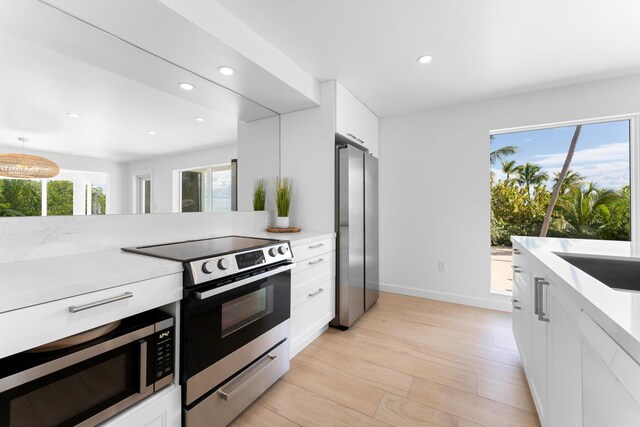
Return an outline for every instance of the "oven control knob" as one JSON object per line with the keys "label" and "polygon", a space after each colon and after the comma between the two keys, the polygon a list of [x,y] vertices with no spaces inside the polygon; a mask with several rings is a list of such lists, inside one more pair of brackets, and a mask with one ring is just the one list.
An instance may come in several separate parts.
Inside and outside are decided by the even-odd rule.
{"label": "oven control knob", "polygon": [[214,270],[214,265],[213,261],[207,261],[202,264],[202,271],[207,274],[209,274],[213,272]]}
{"label": "oven control knob", "polygon": [[225,258],[221,258],[218,262],[218,268],[222,270],[227,270],[230,266],[229,260]]}
{"label": "oven control knob", "polygon": [[273,247],[268,250],[268,253],[271,257],[275,257],[277,255],[277,251],[275,247]]}
{"label": "oven control knob", "polygon": [[282,255],[285,255],[288,250],[288,247],[285,245],[283,245],[278,248],[278,252]]}

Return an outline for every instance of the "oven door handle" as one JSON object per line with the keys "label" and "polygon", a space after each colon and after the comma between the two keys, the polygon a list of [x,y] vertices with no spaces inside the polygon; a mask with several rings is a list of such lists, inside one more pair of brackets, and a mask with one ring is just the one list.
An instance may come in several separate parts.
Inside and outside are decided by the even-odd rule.
{"label": "oven door handle", "polygon": [[203,300],[220,294],[256,281],[270,277],[293,269],[296,265],[294,262],[277,268],[273,270],[237,281],[221,287],[202,292],[194,292],[195,298],[199,300]]}

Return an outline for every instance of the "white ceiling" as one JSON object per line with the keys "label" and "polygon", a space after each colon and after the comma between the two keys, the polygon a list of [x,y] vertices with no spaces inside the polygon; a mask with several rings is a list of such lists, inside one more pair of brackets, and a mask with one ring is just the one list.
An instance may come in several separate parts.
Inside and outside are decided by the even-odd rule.
{"label": "white ceiling", "polygon": [[[640,0],[401,0],[216,0],[318,80],[338,79],[379,116],[396,115],[434,107],[468,102],[640,72]],[[424,53],[431,53],[435,58],[430,65],[418,65],[415,58]]]}
{"label": "white ceiling", "polygon": [[[215,112],[198,104],[159,90],[0,32],[0,100],[0,146],[21,148],[18,137],[30,138],[26,149],[79,155],[123,161],[129,161],[236,141],[237,120],[233,117]],[[77,113],[80,118],[69,118],[66,113]],[[206,118],[205,122],[196,122],[195,117]],[[153,136],[148,134],[149,129],[158,132]]]}

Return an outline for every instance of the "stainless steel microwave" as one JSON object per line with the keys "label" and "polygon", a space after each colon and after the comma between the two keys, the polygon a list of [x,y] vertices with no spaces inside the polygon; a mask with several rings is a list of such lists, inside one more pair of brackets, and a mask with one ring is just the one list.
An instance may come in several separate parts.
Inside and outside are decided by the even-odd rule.
{"label": "stainless steel microwave", "polygon": [[114,330],[103,336],[72,347],[43,352],[24,352],[0,360],[0,426],[14,427],[95,426],[173,382],[175,361],[174,320],[172,316],[158,310],[152,310],[122,320]]}

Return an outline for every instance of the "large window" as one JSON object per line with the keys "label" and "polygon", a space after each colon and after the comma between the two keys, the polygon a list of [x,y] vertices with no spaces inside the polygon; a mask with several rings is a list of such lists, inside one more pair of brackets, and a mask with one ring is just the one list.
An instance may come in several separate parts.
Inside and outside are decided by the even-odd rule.
{"label": "large window", "polygon": [[231,211],[232,206],[231,202],[233,183],[231,169],[231,164],[224,164],[207,167],[179,171],[179,188],[180,212],[206,212]]}
{"label": "large window", "polygon": [[511,235],[611,240],[631,240],[631,218],[630,141],[631,119],[612,121],[585,123],[566,126],[491,134],[491,199],[492,291],[511,292]]}
{"label": "large window", "polygon": [[62,171],[59,175],[52,179],[18,179],[0,178],[0,216],[51,216],[74,215],[99,215],[107,213],[107,173],[71,171]]}

